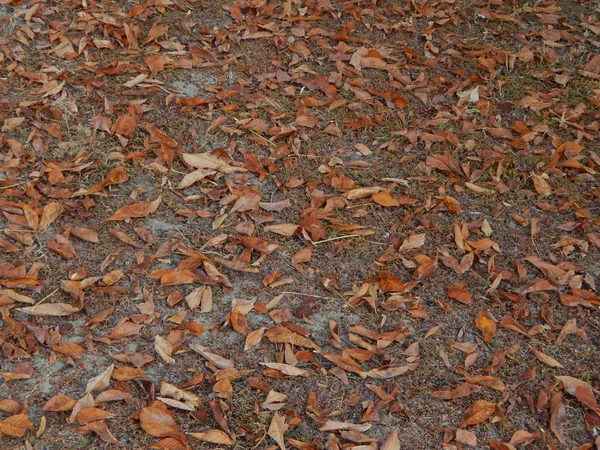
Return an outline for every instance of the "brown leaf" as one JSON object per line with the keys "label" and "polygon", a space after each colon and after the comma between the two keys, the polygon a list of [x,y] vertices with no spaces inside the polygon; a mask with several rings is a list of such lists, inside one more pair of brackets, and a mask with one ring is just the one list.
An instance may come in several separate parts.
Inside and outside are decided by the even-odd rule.
{"label": "brown leaf", "polygon": [[123,207],[119,209],[111,216],[104,220],[116,221],[134,218],[141,218],[146,217],[155,212],[161,202],[162,197],[158,195],[157,199],[151,202],[147,201],[136,203],[131,204]]}
{"label": "brown leaf", "polygon": [[222,431],[217,429],[213,429],[205,432],[189,432],[188,434],[202,441],[220,445],[234,445],[235,443],[226,433]]}
{"label": "brown leaf", "polygon": [[21,208],[22,208],[24,214],[27,220],[27,222],[31,229],[35,231],[39,231],[39,218],[36,212],[27,204],[23,204]]}
{"label": "brown leaf", "polygon": [[543,363],[551,367],[560,368],[564,368],[564,366],[559,362],[550,356],[536,349],[533,349],[533,354],[534,352],[535,357]]}
{"label": "brown leaf", "polygon": [[438,399],[445,400],[452,400],[458,398],[464,397],[469,395],[480,390],[479,386],[469,383],[463,383],[456,388],[451,390],[435,391],[431,392],[430,395]]}
{"label": "brown leaf", "polygon": [[487,375],[471,375],[467,373],[464,374],[465,380],[469,383],[476,384],[481,386],[485,386],[500,391],[504,391],[506,388],[505,384],[498,378],[493,376]]}
{"label": "brown leaf", "polygon": [[43,408],[44,411],[54,411],[52,412],[68,411],[72,409],[76,403],[76,400],[66,395],[56,395],[47,401]]}
{"label": "brown leaf", "polygon": [[249,333],[246,338],[244,349],[246,351],[254,347],[260,343],[265,332],[266,328],[267,327],[260,327],[260,328]]}
{"label": "brown leaf", "polygon": [[423,234],[411,235],[405,239],[401,245],[398,250],[400,252],[408,250],[412,250],[420,247],[424,245],[425,241],[425,236],[424,232]]}
{"label": "brown leaf", "polygon": [[217,367],[221,369],[230,369],[235,367],[232,360],[223,357],[210,351],[210,349],[199,344],[191,344],[190,348],[201,355],[208,361]]}
{"label": "brown leaf", "polygon": [[347,430],[351,430],[359,432],[364,432],[369,430],[372,425],[368,423],[361,424],[357,424],[349,422],[344,422],[327,419],[326,421],[320,428],[321,431],[330,431]]}
{"label": "brown leaf", "polygon": [[364,378],[366,373],[363,367],[351,358],[349,356],[332,354],[323,354],[322,356],[332,362],[337,366],[345,371],[358,373],[360,375]]}
{"label": "brown leaf", "polygon": [[150,406],[142,408],[140,412],[140,426],[149,434],[156,437],[173,437],[185,441],[183,434],[179,430],[175,421],[165,404],[159,401],[154,401]]}
{"label": "brown leaf", "polygon": [[155,350],[164,361],[170,364],[174,364],[176,360],[172,357],[173,347],[167,340],[156,334],[155,339]]}
{"label": "brown leaf", "polygon": [[42,316],[64,316],[68,315],[73,314],[80,311],[82,307],[76,307],[71,304],[63,303],[45,303],[43,304],[35,305],[31,307],[19,308],[18,310],[27,314]]}
{"label": "brown leaf", "polygon": [[245,336],[248,334],[248,323],[244,315],[236,311],[232,311],[229,316],[230,322],[234,330],[241,334]]}
{"label": "brown leaf", "polygon": [[74,359],[80,359],[84,356],[84,351],[83,347],[78,344],[72,342],[61,340],[60,342],[51,345],[52,350],[69,356]]}
{"label": "brown leaf", "polygon": [[381,192],[377,192],[372,195],[373,201],[378,204],[385,207],[393,207],[400,206],[400,204],[389,191],[383,191]]}
{"label": "brown leaf", "polygon": [[380,272],[379,275],[380,284],[382,292],[404,292],[406,288],[404,284],[397,278],[388,272]]}
{"label": "brown leaf", "polygon": [[189,308],[193,310],[199,306],[201,306],[200,312],[205,313],[212,311],[212,301],[213,303],[212,289],[208,286],[202,286],[195,289],[186,296],[185,300]]}
{"label": "brown leaf", "polygon": [[90,422],[86,424],[87,429],[95,433],[105,442],[111,444],[121,444],[112,434],[109,430],[105,422],[103,421],[93,421],[95,422]]}
{"label": "brown leaf", "polygon": [[569,376],[557,376],[556,378],[561,382],[565,390],[570,394],[576,397],[581,403],[594,411],[600,416],[600,408],[597,403],[594,396],[594,392],[590,384],[582,380]]}
{"label": "brown leaf", "polygon": [[3,132],[7,131],[12,130],[20,126],[26,119],[25,117],[15,117],[11,118],[6,118],[4,121],[1,131]]}
{"label": "brown leaf", "polygon": [[129,114],[121,115],[113,125],[112,130],[113,132],[122,136],[129,137],[133,137],[137,123],[133,116]]}
{"label": "brown leaf", "polygon": [[555,435],[561,443],[564,443],[563,433],[566,422],[566,410],[564,405],[562,401],[563,394],[561,392],[557,392],[552,396],[550,406],[550,428]]}
{"label": "brown leaf", "polygon": [[400,450],[400,441],[398,436],[398,432],[397,430],[393,430],[388,437],[381,447],[381,450]]}
{"label": "brown leaf", "polygon": [[537,175],[533,172],[531,172],[532,181],[533,181],[536,192],[540,195],[544,197],[551,195],[552,190],[550,186],[546,180],[541,176]]}
{"label": "brown leaf", "polygon": [[105,370],[95,377],[92,378],[88,381],[85,393],[89,393],[95,391],[102,391],[106,389],[110,385],[110,381],[114,368],[114,364],[112,364],[105,369]]}
{"label": "brown leaf", "polygon": [[50,239],[47,244],[49,249],[58,254],[65,259],[69,260],[77,257],[78,256],[76,251],[69,239],[65,236],[60,234],[56,234],[53,239]]}
{"label": "brown leaf", "polygon": [[448,196],[437,196],[434,198],[441,200],[444,204],[448,210],[449,210],[457,215],[461,214],[462,208],[460,204],[457,200],[452,197]]}
{"label": "brown leaf", "polygon": [[[140,244],[134,241],[130,236],[125,233],[115,229],[111,229],[110,232],[113,236],[119,240],[124,243],[132,246],[136,248],[143,248],[143,245]],[[119,255],[117,253],[116,253],[111,254],[115,256]],[[107,258],[111,258],[110,254]]]}
{"label": "brown leaf", "polygon": [[298,229],[298,226],[293,224],[279,224],[275,225],[270,225],[265,227],[264,230],[267,231],[282,235],[283,236],[289,237],[294,235]]}
{"label": "brown leaf", "polygon": [[279,446],[281,450],[286,450],[284,438],[284,434],[286,433],[289,428],[285,420],[285,416],[281,416],[278,412],[275,412],[270,425],[268,429],[267,433]]}
{"label": "brown leaf", "polygon": [[378,379],[387,379],[406,374],[410,372],[414,372],[418,365],[418,363],[411,363],[411,364],[400,366],[390,365],[384,366],[377,368],[372,369],[366,373],[367,377]]}
{"label": "brown leaf", "polygon": [[129,381],[133,379],[144,377],[145,375],[142,369],[136,367],[132,367],[124,366],[126,367],[121,367],[115,370],[112,374],[112,378],[118,381]]}
{"label": "brown leaf", "polygon": [[198,169],[185,175],[176,188],[177,189],[184,189],[205,178],[216,173],[216,171],[212,170]]}
{"label": "brown leaf", "polygon": [[219,171],[228,174],[239,172],[246,172],[247,170],[243,168],[231,166],[221,159],[209,153],[191,154],[184,153],[182,156],[183,160],[189,165],[198,169],[207,169]]}
{"label": "brown leaf", "polygon": [[292,263],[297,270],[302,273],[305,271],[301,264],[310,261],[312,257],[312,246],[306,246],[298,251],[297,253],[293,255],[292,259]]}
{"label": "brown leaf", "polygon": [[27,430],[33,426],[33,425],[26,414],[17,414],[9,417],[1,421],[0,422],[0,436],[5,435],[15,437],[23,437]]}
{"label": "brown leaf", "polygon": [[534,440],[541,438],[541,433],[538,431],[534,433],[531,433],[525,430],[521,429],[516,431],[511,438],[509,442],[512,445],[517,445],[522,444],[526,445]]}
{"label": "brown leaf", "polygon": [[471,295],[468,290],[468,286],[466,282],[458,282],[449,287],[447,295],[451,298],[465,304],[469,304],[473,303],[473,299]]}
{"label": "brown leaf", "polygon": [[167,33],[168,29],[168,26],[157,23],[155,23],[151,28],[148,33],[147,39],[145,40],[143,44],[145,45],[157,39]]}
{"label": "brown leaf", "polygon": [[456,431],[456,441],[463,444],[473,447],[477,447],[477,438],[475,434],[466,430],[458,429]]}
{"label": "brown leaf", "polygon": [[72,234],[81,239],[93,243],[99,243],[99,239],[98,234],[94,231],[88,228],[80,227],[69,227],[69,234]]}
{"label": "brown leaf", "polygon": [[103,420],[109,418],[115,417],[114,414],[95,407],[81,409],[77,414],[77,422],[81,425],[87,424],[87,423],[99,420]]}
{"label": "brown leaf", "polygon": [[276,369],[286,375],[291,376],[309,376],[308,372],[300,368],[295,367],[288,364],[282,363],[259,363],[262,365],[272,369]]}
{"label": "brown leaf", "polygon": [[265,334],[265,337],[270,341],[274,343],[288,343],[293,345],[298,346],[315,349],[319,350],[319,346],[312,341],[296,333],[285,327],[277,327],[269,329]]}
{"label": "brown leaf", "polygon": [[477,400],[464,412],[461,423],[460,427],[479,424],[484,422],[490,418],[496,411],[497,406],[495,403],[484,400]]}

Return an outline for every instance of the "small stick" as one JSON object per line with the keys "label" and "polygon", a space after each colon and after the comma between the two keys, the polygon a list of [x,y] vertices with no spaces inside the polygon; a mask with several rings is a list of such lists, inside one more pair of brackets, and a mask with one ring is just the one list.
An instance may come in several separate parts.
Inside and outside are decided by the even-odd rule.
{"label": "small stick", "polygon": [[36,179],[29,180],[18,183],[13,184],[9,186],[6,186],[0,187],[0,190],[10,189],[11,188],[25,184],[30,181],[36,181],[40,178],[36,178]]}
{"label": "small stick", "polygon": [[39,305],[56,293],[59,289],[60,288],[57,288],[45,297],[42,299],[31,308],[32,311]]}
{"label": "small stick", "polygon": [[328,297],[311,294],[302,293],[298,292],[285,291],[280,293],[281,294],[295,295],[302,296],[318,298],[330,300],[333,298],[329,297]]}
{"label": "small stick", "polygon": [[312,243],[315,245],[332,241],[350,238],[357,237],[358,237],[362,235],[355,234],[353,235],[349,235],[339,236],[327,239],[314,242]]}
{"label": "small stick", "polygon": [[35,384],[30,392],[26,395],[25,399],[28,399],[39,386],[42,382],[46,380],[49,376],[53,375],[53,373],[54,372],[50,371],[40,380]]}

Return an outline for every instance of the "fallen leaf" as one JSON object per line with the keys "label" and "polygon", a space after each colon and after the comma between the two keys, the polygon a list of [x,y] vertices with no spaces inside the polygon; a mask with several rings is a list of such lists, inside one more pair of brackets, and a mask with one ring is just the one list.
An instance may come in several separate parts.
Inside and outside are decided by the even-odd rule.
{"label": "fallen leaf", "polygon": [[179,430],[175,421],[169,412],[165,404],[155,400],[150,406],[142,408],[139,415],[141,427],[149,434],[156,437],[173,437],[185,442],[185,439],[183,435]]}
{"label": "fallen leaf", "polygon": [[0,421],[0,436],[3,434],[8,436],[17,437],[23,437],[29,428],[33,427],[33,425],[26,414],[17,414],[6,418]]}
{"label": "fallen leaf", "polygon": [[102,391],[106,389],[110,385],[110,381],[114,368],[114,364],[109,365],[103,372],[89,380],[85,392],[86,394],[95,391]]}
{"label": "fallen leaf", "polygon": [[557,392],[552,396],[550,404],[550,428],[554,434],[562,444],[564,440],[563,434],[566,421],[566,410],[564,405],[562,402],[562,396],[563,396],[561,392]]}
{"label": "fallen leaf", "polygon": [[564,366],[556,360],[550,356],[536,349],[532,349],[533,353],[534,353],[535,357],[543,363],[551,367],[560,368],[564,368]]}
{"label": "fallen leaf", "polygon": [[18,308],[18,310],[27,314],[35,315],[40,316],[64,316],[72,314],[79,312],[82,308],[65,303],[43,303],[45,304],[40,304],[29,307],[22,308]]}
{"label": "fallen leaf", "polygon": [[486,311],[480,310],[475,319],[475,327],[483,333],[485,342],[492,343],[492,338],[497,328],[495,323]]}
{"label": "fallen leaf", "polygon": [[244,350],[246,351],[258,345],[261,341],[266,329],[266,327],[260,327],[260,328],[249,333],[246,338],[245,343]]}
{"label": "fallen leaf", "polygon": [[472,425],[476,425],[482,423],[486,421],[496,412],[497,406],[495,403],[484,400],[477,400],[464,412],[461,423],[460,427]]}
{"label": "fallen leaf", "polygon": [[188,434],[202,441],[220,445],[234,445],[235,443],[227,434],[220,430],[214,429],[204,432],[189,432]]}
{"label": "fallen leaf", "polygon": [[151,202],[147,201],[136,203],[131,204],[120,208],[112,215],[104,220],[117,221],[124,220],[134,218],[141,218],[146,217],[155,212],[162,200],[161,196],[158,196],[157,199]]}
{"label": "fallen leaf", "polygon": [[55,412],[64,411],[68,411],[72,409],[77,401],[74,399],[66,395],[56,395],[50,399],[46,402],[43,408],[44,411],[51,411]]}
{"label": "fallen leaf", "polygon": [[247,170],[241,167],[235,167],[228,164],[219,158],[209,153],[193,154],[184,153],[182,156],[183,160],[189,165],[198,169],[206,169],[213,170],[229,174],[237,172],[246,172]]}
{"label": "fallen leaf", "polygon": [[551,195],[552,191],[551,187],[548,183],[543,177],[536,174],[532,172],[531,175],[534,185],[534,187],[537,193],[544,197]]}
{"label": "fallen leaf", "polygon": [[394,430],[390,434],[386,440],[382,445],[381,450],[400,450],[400,441],[398,435],[398,431]]}
{"label": "fallen leaf", "polygon": [[281,450],[286,450],[284,436],[288,429],[288,425],[286,424],[285,417],[278,414],[278,412],[275,412],[269,427],[267,433],[279,446]]}

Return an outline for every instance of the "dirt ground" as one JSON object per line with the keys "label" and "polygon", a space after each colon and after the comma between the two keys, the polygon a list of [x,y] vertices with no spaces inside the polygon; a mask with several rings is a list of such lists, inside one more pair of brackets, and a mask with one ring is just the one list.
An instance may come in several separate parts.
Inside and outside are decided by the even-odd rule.
{"label": "dirt ground", "polygon": [[600,3],[586,0],[508,1],[216,0],[53,1],[0,0],[0,409],[0,449],[234,448],[239,449],[600,449],[600,293],[600,143]]}

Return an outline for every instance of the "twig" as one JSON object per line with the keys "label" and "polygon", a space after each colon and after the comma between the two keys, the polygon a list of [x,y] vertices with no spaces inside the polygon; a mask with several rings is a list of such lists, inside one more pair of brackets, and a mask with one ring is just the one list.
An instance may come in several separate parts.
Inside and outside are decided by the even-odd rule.
{"label": "twig", "polygon": [[312,294],[300,293],[301,292],[283,291],[285,292],[280,292],[280,294],[285,294],[302,296],[318,298],[330,300],[332,300],[332,298],[330,297],[321,296]]}
{"label": "twig", "polygon": [[347,235],[339,236],[327,239],[314,242],[312,243],[315,245],[328,242],[337,240],[350,238],[357,237],[361,236],[362,235],[354,234],[352,235]]}
{"label": "twig", "polygon": [[267,434],[267,432],[265,432],[263,436],[258,442],[251,450],[253,450],[257,448],[264,440]]}
{"label": "twig", "polygon": [[56,288],[56,289],[42,299],[31,308],[32,311],[39,305],[56,293],[59,289],[60,288]]}
{"label": "twig", "polygon": [[49,376],[53,375],[53,373],[54,372],[50,371],[40,380],[35,384],[31,390],[25,397],[25,399],[28,399],[39,386],[40,384],[46,380]]}
{"label": "twig", "polygon": [[267,142],[273,146],[276,146],[276,144],[270,139],[255,131],[256,130],[249,129],[250,132],[255,135],[261,138],[266,140]]}
{"label": "twig", "polygon": [[36,181],[40,178],[36,178],[34,179],[28,180],[18,183],[13,184],[9,186],[6,186],[0,187],[0,190],[10,189],[11,188],[25,184],[29,182],[30,181]]}

